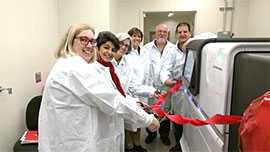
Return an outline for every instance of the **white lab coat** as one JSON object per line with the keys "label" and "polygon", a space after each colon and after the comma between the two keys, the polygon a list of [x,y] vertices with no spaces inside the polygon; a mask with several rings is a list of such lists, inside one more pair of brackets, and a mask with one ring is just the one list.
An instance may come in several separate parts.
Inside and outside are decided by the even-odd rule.
{"label": "white lab coat", "polygon": [[[160,77],[161,80],[164,84],[167,79],[178,80],[180,80],[182,73],[185,60],[185,54],[177,47],[178,43],[176,43],[174,52],[175,51],[176,52],[174,58],[173,58],[170,60],[166,60],[161,68]],[[179,114],[185,114],[185,108],[184,104],[186,104],[179,99],[182,99],[181,94],[181,89],[174,94],[171,97],[171,109],[169,109],[172,113]]]}
{"label": "white lab coat", "polygon": [[117,90],[110,76],[109,69],[96,62],[89,64],[84,61],[80,56],[74,56],[73,57],[61,58],[56,62],[47,79],[45,87],[39,115],[39,152],[124,152],[124,119],[126,119],[141,127],[149,126],[154,117],[146,113],[133,102],[123,97]]}
{"label": "white lab coat", "polygon": [[[145,86],[141,84],[140,80],[141,74],[137,74],[142,72],[143,71],[138,71],[135,69],[135,65],[138,66],[140,64],[138,58],[137,59],[138,64],[137,65],[134,59],[136,58],[126,55],[124,55],[121,59],[119,63],[114,59],[111,61],[114,66],[116,72],[118,76],[122,86],[126,94],[126,98],[130,98],[133,97],[137,99],[137,101],[142,101],[143,98],[142,95],[147,94],[146,96],[147,98],[151,92],[153,94],[155,90],[156,89],[150,86]],[[127,120],[125,120],[125,129],[135,132],[139,127],[138,126],[133,124]],[[142,67],[141,67],[142,69],[144,68]]]}
{"label": "white lab coat", "polygon": [[145,82],[143,83],[159,88],[163,86],[163,82],[161,81],[160,76],[161,69],[166,60],[173,60],[175,57],[176,52],[175,49],[175,45],[168,41],[163,51],[162,56],[160,51],[155,44],[153,40],[152,42],[147,43],[144,47],[146,50],[146,57],[145,59],[149,61],[149,65],[147,70]]}
{"label": "white lab coat", "polygon": [[121,82],[122,86],[127,94],[133,97],[141,99],[141,100],[148,97],[150,93],[151,94],[155,94],[154,93],[156,89],[154,87],[142,84],[144,77],[146,63],[144,58],[143,60],[143,55],[140,56],[138,53],[134,53],[134,49],[128,54],[123,56],[119,63],[114,59],[111,61],[115,68],[115,70],[118,75]]}
{"label": "white lab coat", "polygon": [[[128,64],[128,63],[125,56],[122,56],[122,57],[119,63],[113,58],[111,62],[114,66],[115,70],[115,72],[117,75],[121,83],[121,85],[126,94],[126,98],[131,98],[132,94],[128,91],[130,86],[133,84],[131,84],[132,82],[133,72],[130,64]],[[124,122],[125,126],[124,124],[125,129],[136,132],[134,131],[138,130],[137,129],[136,125],[133,124],[127,120],[125,120]],[[139,101],[139,99],[136,100]]]}
{"label": "white lab coat", "polygon": [[177,47],[178,43],[176,43],[175,47],[171,51],[175,52],[173,58],[165,60],[161,68],[160,77],[161,82],[164,84],[166,80],[170,79],[173,80],[180,80],[182,73],[183,68],[185,60],[185,54]]}
{"label": "white lab coat", "polygon": [[[176,50],[175,45],[168,41],[167,42],[163,50],[163,51],[162,55],[161,52],[155,44],[155,40],[153,41],[148,43],[144,46],[147,50],[147,55],[145,55],[149,58],[146,60],[150,61],[148,68],[148,72],[145,84],[149,84],[162,91],[166,91],[168,88],[168,87],[164,85],[164,83],[161,78],[161,72],[162,68],[165,63],[165,62],[175,60],[176,52],[177,54]],[[169,98],[167,102],[163,105],[162,104],[162,109],[169,111],[171,110],[171,103]],[[154,99],[149,99],[148,102],[149,104],[153,104]]]}
{"label": "white lab coat", "polygon": [[123,55],[119,63],[117,63],[117,61],[113,58],[111,62],[114,65],[115,71],[120,80],[122,86],[126,94],[131,95],[131,94],[128,90],[129,86],[133,84],[130,83],[132,83],[132,79],[133,75],[132,65],[129,63],[128,62],[125,55]]}
{"label": "white lab coat", "polygon": [[147,101],[146,100],[149,96],[151,94],[155,94],[153,93],[157,90],[153,86],[146,83],[144,83],[145,78],[147,78],[149,63],[151,62],[148,60],[147,51],[142,47],[140,47],[140,53],[139,55],[138,50],[132,49],[130,53],[126,55],[128,62],[132,66],[133,72],[132,82],[129,88],[129,92],[135,97],[140,98],[138,99]]}

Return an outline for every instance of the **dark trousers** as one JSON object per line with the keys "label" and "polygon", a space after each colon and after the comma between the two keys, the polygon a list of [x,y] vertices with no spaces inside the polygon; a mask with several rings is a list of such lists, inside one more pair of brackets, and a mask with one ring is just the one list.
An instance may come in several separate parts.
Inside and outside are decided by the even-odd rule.
{"label": "dark trousers", "polygon": [[[169,137],[170,127],[170,122],[169,120],[165,120],[161,122],[160,125],[159,131],[160,137],[161,138],[165,138]],[[157,132],[152,132],[147,129],[146,130],[148,134],[148,136],[156,137],[157,136]]]}
{"label": "dark trousers", "polygon": [[174,129],[174,131],[175,141],[178,146],[180,146],[180,140],[182,136],[183,132],[183,125],[179,125],[175,123],[173,123]]}

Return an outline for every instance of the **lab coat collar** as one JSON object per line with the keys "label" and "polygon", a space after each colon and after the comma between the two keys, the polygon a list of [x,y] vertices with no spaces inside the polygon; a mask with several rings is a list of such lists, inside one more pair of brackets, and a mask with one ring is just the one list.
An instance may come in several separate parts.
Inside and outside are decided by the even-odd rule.
{"label": "lab coat collar", "polygon": [[111,75],[110,77],[109,67],[106,67],[99,63],[100,62],[95,61],[94,63],[96,66],[95,65],[96,70],[100,75],[104,76],[106,80],[107,80],[113,85],[115,89],[117,89],[116,86],[112,80]]}
{"label": "lab coat collar", "polygon": [[117,66],[122,65],[120,66],[124,65],[125,61],[126,60],[125,55],[123,56],[122,57],[119,63],[115,60],[115,58],[112,59],[111,62],[114,66]]}
{"label": "lab coat collar", "polygon": [[[178,40],[175,45],[176,45],[177,51],[184,53],[182,52],[184,52],[181,45],[180,44]],[[180,47],[179,48],[179,46],[180,46]]]}
{"label": "lab coat collar", "polygon": [[142,51],[141,50],[140,46],[139,45],[138,49],[131,48],[133,49],[130,51],[130,54],[134,54],[135,55],[140,56],[141,52],[140,51],[140,55],[139,52],[138,50]]}

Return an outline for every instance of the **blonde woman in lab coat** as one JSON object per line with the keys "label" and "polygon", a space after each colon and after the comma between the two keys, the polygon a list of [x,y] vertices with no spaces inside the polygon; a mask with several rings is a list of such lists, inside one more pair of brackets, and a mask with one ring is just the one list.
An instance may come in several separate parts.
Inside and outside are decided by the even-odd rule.
{"label": "blonde woman in lab coat", "polygon": [[[124,97],[119,91],[112,79],[108,68],[103,66],[99,63],[95,62],[95,50],[96,42],[94,38],[94,29],[84,24],[72,25],[68,31],[57,53],[57,60],[47,79],[45,87],[39,115],[39,152],[124,152],[124,119],[128,119],[134,123],[148,128],[154,131],[159,128],[159,124],[153,116],[146,113],[135,104]],[[116,47],[112,42],[108,41],[107,45],[99,46],[110,51]]]}

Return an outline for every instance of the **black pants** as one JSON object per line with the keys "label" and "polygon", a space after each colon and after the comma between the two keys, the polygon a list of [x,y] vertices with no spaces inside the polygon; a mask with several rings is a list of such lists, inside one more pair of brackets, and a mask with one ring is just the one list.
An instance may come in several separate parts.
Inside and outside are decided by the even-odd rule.
{"label": "black pants", "polygon": [[[169,137],[170,127],[170,122],[169,120],[165,120],[161,122],[160,125],[159,131],[160,137],[161,138],[165,138]],[[147,129],[146,130],[149,136],[155,137],[157,136],[157,132],[152,132]]]}
{"label": "black pants", "polygon": [[183,132],[183,125],[179,125],[175,123],[173,123],[174,129],[174,131],[175,141],[178,146],[180,146],[180,140],[182,136]]}

